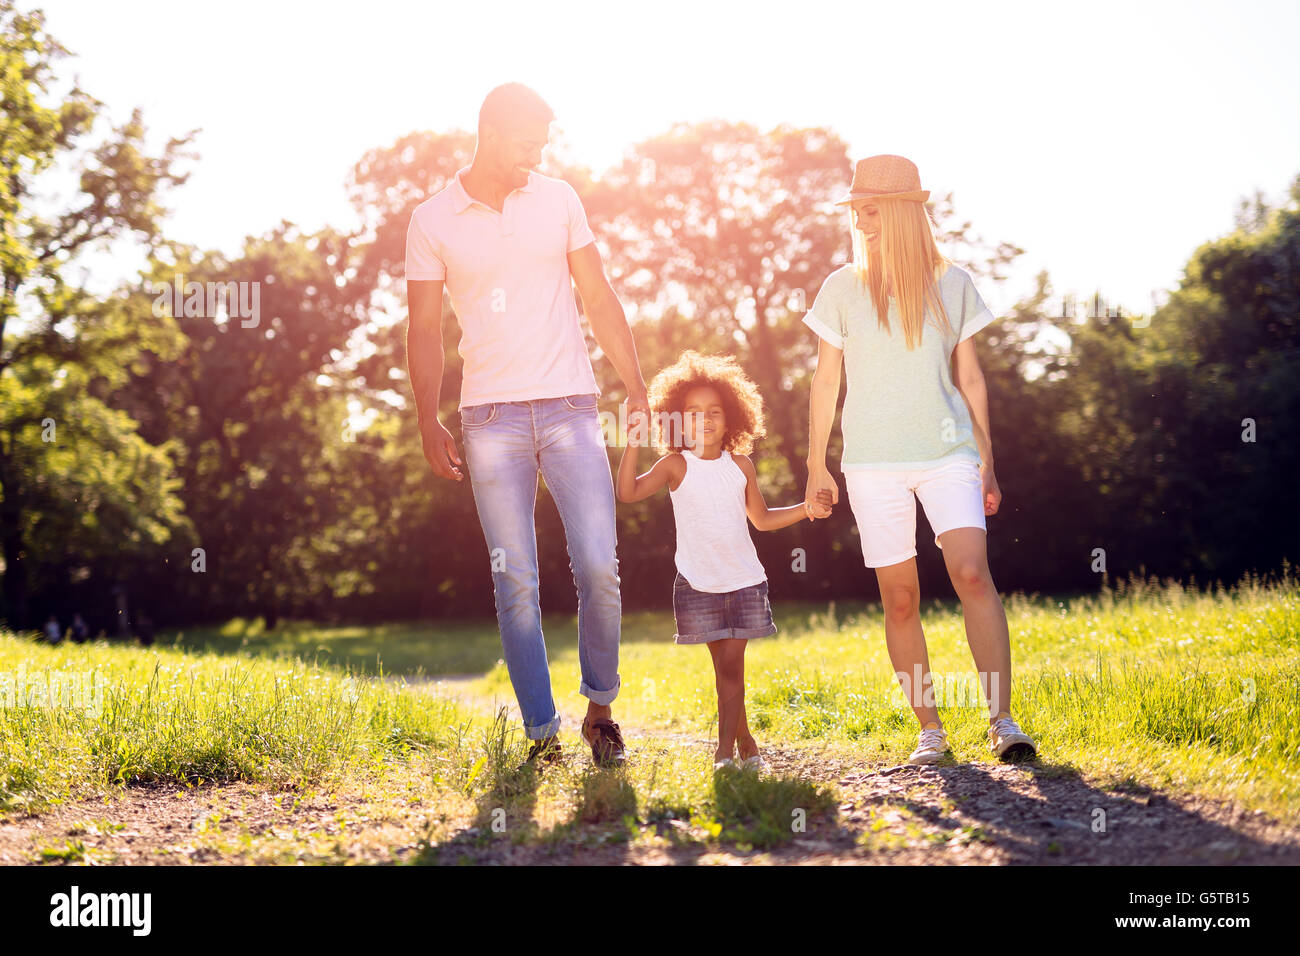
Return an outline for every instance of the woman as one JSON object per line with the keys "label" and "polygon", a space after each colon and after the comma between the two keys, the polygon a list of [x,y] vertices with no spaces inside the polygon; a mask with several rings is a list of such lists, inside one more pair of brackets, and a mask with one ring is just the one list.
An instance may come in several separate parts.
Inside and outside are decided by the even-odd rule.
{"label": "woman", "polygon": [[902,156],[880,155],[858,162],[849,196],[837,203],[851,208],[854,261],[827,277],[804,321],[820,338],[818,363],[811,394],[808,504],[826,489],[838,503],[838,487],[826,465],[826,452],[843,366],[849,379],[842,422],[844,449],[841,463],[867,566],[875,569],[884,607],[886,639],[891,661],[922,729],[909,764],[937,763],[950,748],[933,699],[927,650],[919,614],[919,588],[915,559],[915,499],[920,498],[963,610],[967,636],[989,707],[989,745],[1004,760],[1032,759],[1037,748],[1010,715],[1010,647],[1006,617],[987,563],[985,517],[996,513],[1002,497],[995,477],[985,385],[972,336],[993,320],[967,273],[946,259],[937,249],[916,166]]}

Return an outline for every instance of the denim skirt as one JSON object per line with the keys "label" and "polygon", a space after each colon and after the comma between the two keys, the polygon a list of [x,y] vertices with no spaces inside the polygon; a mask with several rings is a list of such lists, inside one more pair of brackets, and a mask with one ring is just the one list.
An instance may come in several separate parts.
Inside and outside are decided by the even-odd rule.
{"label": "denim skirt", "polygon": [[675,642],[679,644],[699,644],[727,638],[750,639],[774,635],[778,630],[773,620],[768,595],[768,584],[766,580],[756,585],[724,593],[702,592],[694,589],[679,571],[674,582],[673,601],[676,625]]}

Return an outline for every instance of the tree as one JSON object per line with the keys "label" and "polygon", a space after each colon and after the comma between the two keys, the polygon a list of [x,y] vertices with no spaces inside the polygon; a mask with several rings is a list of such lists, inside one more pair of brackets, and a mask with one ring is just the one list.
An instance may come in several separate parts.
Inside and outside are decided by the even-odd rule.
{"label": "tree", "polygon": [[[321,605],[331,592],[318,534],[347,516],[348,497],[340,493],[353,479],[348,451],[354,439],[347,402],[353,390],[335,370],[364,318],[367,289],[347,280],[361,254],[348,236],[328,229],[306,236],[286,222],[265,237],[249,240],[241,256],[233,260],[171,244],[152,263],[152,288],[181,288],[181,294],[160,297],[186,338],[177,362],[151,362],[122,399],[144,421],[150,438],[175,437],[186,449],[179,462],[186,510],[195,527],[195,544],[204,550],[204,573],[191,573],[189,554],[177,554],[162,572],[170,584],[212,614],[260,613],[272,628],[283,614]],[[226,288],[239,307],[206,297],[207,289]],[[182,291],[193,288],[193,303]]]}
{"label": "tree", "polygon": [[[181,524],[169,445],[144,442],[130,417],[112,409],[107,398],[142,352],[171,355],[177,343],[174,326],[146,315],[147,303],[132,295],[100,301],[66,279],[69,265],[86,251],[126,236],[149,243],[157,240],[161,192],[185,180],[175,169],[189,137],[170,140],[159,157],[144,149],[145,130],[139,112],[88,153],[77,145],[91,130],[102,105],[76,87],[58,97],[52,93],[53,63],[67,52],[45,32],[41,13],[21,14],[10,0],[0,0],[0,95],[5,103],[0,128],[0,277],[0,537],[3,546],[5,617],[16,627],[29,626],[28,594],[32,567],[68,566],[107,551],[125,553],[159,544]],[[62,159],[81,168],[78,193],[65,209],[47,217],[32,202],[37,182]]]}

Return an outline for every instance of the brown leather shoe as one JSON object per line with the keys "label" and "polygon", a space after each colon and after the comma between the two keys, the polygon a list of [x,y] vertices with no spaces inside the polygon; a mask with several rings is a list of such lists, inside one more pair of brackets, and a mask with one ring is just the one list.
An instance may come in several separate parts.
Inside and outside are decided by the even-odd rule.
{"label": "brown leather shoe", "polygon": [[563,754],[557,736],[552,736],[535,741],[527,754],[526,764],[532,764],[540,768],[541,765],[557,763],[563,759]]}
{"label": "brown leather shoe", "polygon": [[624,742],[617,724],[608,718],[598,718],[593,721],[584,720],[581,731],[582,740],[591,747],[593,759],[598,766],[607,767],[619,766],[624,763],[626,758]]}

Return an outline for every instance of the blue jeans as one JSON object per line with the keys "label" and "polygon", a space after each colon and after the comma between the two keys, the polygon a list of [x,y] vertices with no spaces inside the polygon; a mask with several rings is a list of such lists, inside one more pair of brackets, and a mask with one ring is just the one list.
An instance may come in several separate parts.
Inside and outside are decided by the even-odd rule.
{"label": "blue jeans", "polygon": [[526,401],[489,403],[461,408],[462,435],[474,499],[489,552],[504,657],[529,739],[542,739],[557,734],[560,722],[554,703],[540,611],[535,516],[538,472],[543,476],[563,522],[578,599],[578,644],[581,675],[580,693],[596,704],[611,704],[620,689],[618,666],[621,620],[620,580],[617,571],[614,484],[593,393]]}

